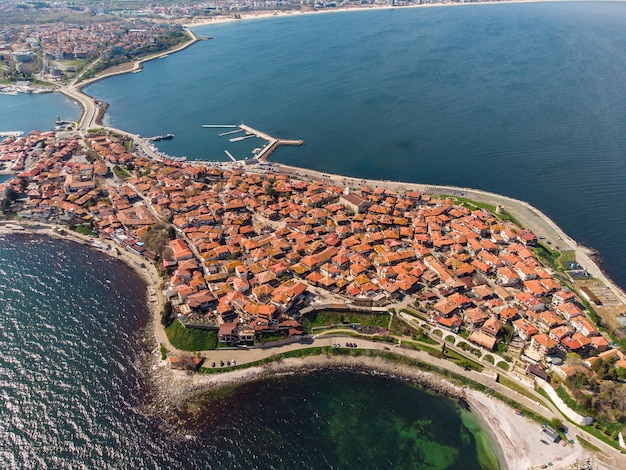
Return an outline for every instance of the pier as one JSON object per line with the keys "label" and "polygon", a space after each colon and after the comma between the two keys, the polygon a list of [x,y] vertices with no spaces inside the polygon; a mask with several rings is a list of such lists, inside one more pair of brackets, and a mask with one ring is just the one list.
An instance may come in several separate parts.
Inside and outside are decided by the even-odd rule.
{"label": "pier", "polygon": [[201,126],[204,128],[236,128],[240,126],[234,125],[224,125],[218,124],[214,125],[210,124],[205,124]]}
{"label": "pier", "polygon": [[277,147],[285,145],[298,146],[304,144],[304,140],[300,140],[278,139],[266,133],[260,131],[242,123],[238,127],[247,133],[269,142],[254,158],[262,162],[266,162],[271,154]]}
{"label": "pier", "polygon": [[0,132],[0,137],[19,137],[19,136],[23,135],[23,131],[3,131],[5,132]]}
{"label": "pier", "polygon": [[256,137],[256,136],[252,134],[248,134],[248,135],[238,137],[230,138],[229,141],[232,142],[236,142],[251,138]]}
{"label": "pier", "polygon": [[221,137],[233,134],[243,132],[243,130],[241,129],[236,129],[236,130],[224,132],[217,135]]}
{"label": "pier", "polygon": [[[242,122],[240,125],[218,124],[205,124],[201,126],[204,128],[231,128],[236,130],[220,133],[219,136],[224,136],[243,131],[247,134],[246,135],[229,139],[230,142],[236,142],[253,137],[259,138],[268,142],[259,153],[255,156],[253,158],[261,162],[267,162],[268,158],[275,149],[284,145],[297,146],[305,144],[303,140],[278,139],[268,134],[253,128],[247,125]],[[237,161],[226,149],[225,152],[233,161]]]}

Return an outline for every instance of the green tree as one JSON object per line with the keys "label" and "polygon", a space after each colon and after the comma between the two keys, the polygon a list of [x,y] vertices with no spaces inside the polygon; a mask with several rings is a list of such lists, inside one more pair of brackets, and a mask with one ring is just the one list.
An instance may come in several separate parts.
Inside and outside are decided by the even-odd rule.
{"label": "green tree", "polygon": [[5,198],[12,202],[18,199],[19,197],[19,193],[16,192],[12,187],[8,187],[5,192]]}
{"label": "green tree", "polygon": [[175,320],[173,312],[174,314],[172,303],[173,302],[169,301],[164,304],[164,307],[161,316],[161,322],[163,326],[167,327]]}
{"label": "green tree", "polygon": [[554,419],[551,419],[549,424],[551,428],[552,428],[558,432],[564,432],[564,427],[562,421],[557,418],[552,418]]}

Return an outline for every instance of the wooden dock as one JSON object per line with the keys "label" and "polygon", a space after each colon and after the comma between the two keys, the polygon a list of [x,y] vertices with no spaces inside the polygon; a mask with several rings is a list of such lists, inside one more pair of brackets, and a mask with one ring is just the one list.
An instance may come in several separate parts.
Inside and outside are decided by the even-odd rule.
{"label": "wooden dock", "polygon": [[23,133],[22,131],[2,131],[4,132],[0,132],[0,137],[18,137],[24,134]]}

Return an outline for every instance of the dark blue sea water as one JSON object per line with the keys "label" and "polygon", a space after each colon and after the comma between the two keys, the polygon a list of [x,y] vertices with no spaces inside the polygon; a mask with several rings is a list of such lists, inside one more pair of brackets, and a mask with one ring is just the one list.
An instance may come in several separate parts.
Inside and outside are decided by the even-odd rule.
{"label": "dark blue sea water", "polygon": [[26,134],[32,130],[46,131],[52,129],[58,116],[67,121],[72,121],[80,118],[80,106],[62,94],[53,93],[39,95],[27,94],[20,94],[13,96],[0,94],[0,132],[13,131],[21,131]]}
{"label": "dark blue sea water", "polygon": [[181,52],[146,64],[143,73],[115,77],[89,87],[87,91],[111,104],[106,123],[146,135],[173,131],[177,138],[159,145],[165,152],[206,160],[226,160],[224,148],[241,158],[259,144],[248,141],[230,143],[216,131],[200,128],[204,124],[245,122],[278,137],[305,139],[305,147],[279,149],[271,159],[295,165],[348,175],[478,188],[526,200],[548,214],[575,240],[599,250],[606,270],[622,287],[626,287],[626,253],[624,249],[626,184],[626,3],[567,3],[505,4],[356,12],[267,19],[197,28],[198,33],[215,37]]}
{"label": "dark blue sea water", "polygon": [[33,236],[13,235],[0,238],[0,441],[0,469],[144,469],[355,468],[450,468],[465,469],[494,468],[493,451],[475,419],[448,399],[425,392],[412,385],[387,378],[344,372],[285,377],[248,384],[212,402],[198,399],[193,403],[195,414],[184,408],[178,415],[185,423],[185,428],[176,427],[145,411],[146,387],[137,364],[141,353],[137,333],[146,322],[145,287],[129,267],[81,245]]}

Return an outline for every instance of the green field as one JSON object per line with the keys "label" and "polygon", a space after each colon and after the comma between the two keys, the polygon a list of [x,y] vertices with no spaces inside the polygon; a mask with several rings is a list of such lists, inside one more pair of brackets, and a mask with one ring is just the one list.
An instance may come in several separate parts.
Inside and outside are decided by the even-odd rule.
{"label": "green field", "polygon": [[302,317],[301,321],[306,333],[310,334],[313,328],[335,325],[344,325],[347,327],[352,324],[358,324],[364,326],[371,326],[387,328],[390,318],[389,314],[372,314],[352,312],[322,310],[309,313]]}
{"label": "green field", "polygon": [[213,330],[208,331],[192,328],[185,328],[179,321],[175,321],[166,329],[166,333],[170,342],[175,348],[186,351],[195,351],[212,350],[217,348],[218,338],[217,331]]}

